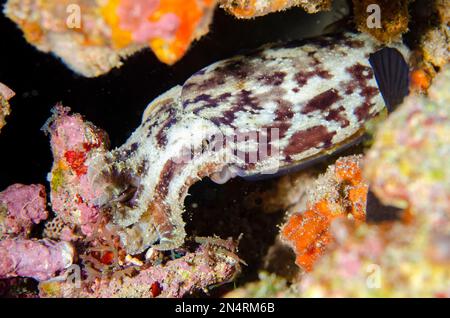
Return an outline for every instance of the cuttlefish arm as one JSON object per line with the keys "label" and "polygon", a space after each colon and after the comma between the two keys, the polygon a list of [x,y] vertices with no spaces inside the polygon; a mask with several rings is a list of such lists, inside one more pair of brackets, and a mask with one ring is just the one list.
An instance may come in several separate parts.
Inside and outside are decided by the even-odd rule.
{"label": "cuttlefish arm", "polygon": [[176,248],[183,244],[185,235],[183,218],[184,200],[192,184],[207,176],[220,184],[235,176],[246,177],[277,174],[311,162],[353,143],[361,137],[365,124],[386,108],[369,60],[370,54],[380,49],[379,45],[365,35],[345,34],[336,37],[325,37],[306,42],[268,47],[251,54],[218,62],[196,73],[181,86],[176,86],[150,104],[144,114],[142,123],[125,144],[108,155],[105,160],[104,176],[112,180],[111,198],[108,204],[113,222],[122,227],[121,240],[129,253],[140,253],[150,246],[163,250]]}
{"label": "cuttlefish arm", "polygon": [[129,253],[139,253],[149,246],[158,243],[155,247],[162,250],[171,249],[182,244],[185,236],[184,225],[182,218],[184,199],[190,186],[202,178],[222,169],[226,163],[224,159],[226,150],[208,151],[204,142],[211,136],[219,134],[219,129],[212,123],[196,115],[187,113],[182,110],[180,100],[182,86],[176,86],[149,105],[140,126],[123,146],[111,152],[105,160],[106,169],[102,173],[115,186],[110,189],[112,199],[109,203],[113,222],[124,229],[120,234],[122,242]]}

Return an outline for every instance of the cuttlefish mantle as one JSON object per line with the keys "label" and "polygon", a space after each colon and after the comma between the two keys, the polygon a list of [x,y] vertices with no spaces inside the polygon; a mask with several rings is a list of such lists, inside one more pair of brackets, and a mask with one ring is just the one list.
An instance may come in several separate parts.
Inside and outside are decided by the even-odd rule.
{"label": "cuttlefish mantle", "polygon": [[[109,153],[104,160],[103,175],[113,181],[108,204],[113,222],[121,227],[121,241],[130,254],[140,253],[150,246],[163,250],[173,249],[183,244],[186,235],[182,216],[185,198],[191,185],[207,176],[217,182],[222,183],[235,176],[247,177],[277,174],[311,162],[353,143],[361,137],[366,122],[379,114],[385,107],[384,92],[380,92],[369,57],[382,47],[366,35],[347,33],[336,36],[319,38],[303,42],[268,46],[253,53],[236,57],[215,63],[194,74],[182,86],[176,86],[153,101],[146,109],[141,124],[125,144]],[[406,56],[408,51],[402,44],[395,47]]]}

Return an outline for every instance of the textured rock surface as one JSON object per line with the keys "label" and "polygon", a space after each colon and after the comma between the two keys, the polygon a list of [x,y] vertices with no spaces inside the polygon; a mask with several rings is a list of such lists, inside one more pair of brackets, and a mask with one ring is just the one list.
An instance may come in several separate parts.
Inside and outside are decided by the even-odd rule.
{"label": "textured rock surface", "polygon": [[375,142],[368,154],[365,164],[365,174],[372,185],[375,192],[384,203],[404,208],[409,206],[418,212],[427,213],[431,211],[445,211],[450,212],[450,162],[450,69],[446,68],[435,80],[434,84],[429,89],[428,97],[414,95],[407,98],[401,107],[392,114],[383,125],[376,136]]}
{"label": "textured rock surface", "polygon": [[74,71],[88,77],[95,77],[108,72],[113,68],[121,66],[123,59],[143,48],[149,46],[161,61],[172,64],[183,56],[192,41],[207,32],[215,4],[215,0],[149,0],[145,1],[115,0],[77,0],[49,1],[9,0],[5,7],[5,14],[21,28],[27,41],[43,52],[51,52],[58,56]]}
{"label": "textured rock surface", "polygon": [[426,33],[422,37],[420,41],[420,50],[422,55],[424,67],[431,75],[435,75],[437,69],[443,68],[450,60],[450,30],[449,25],[450,25],[449,2],[448,0],[435,0],[432,4],[434,7],[434,26],[428,29]]}
{"label": "textured rock surface", "polygon": [[[146,298],[159,297],[181,297],[202,289],[207,291],[209,286],[228,282],[233,280],[240,270],[240,260],[234,253],[236,247],[232,241],[226,241],[210,239],[211,243],[205,242],[195,252],[189,253],[182,257],[168,262],[163,265],[148,266],[135,272],[130,268],[121,272],[115,272],[112,277],[99,276],[98,279],[88,282],[84,279],[77,288],[76,281],[63,277],[50,281],[40,283],[40,297],[142,297]],[[219,241],[221,246],[213,245]]]}
{"label": "textured rock surface", "polygon": [[61,271],[72,265],[75,251],[73,247],[68,242],[56,242],[48,240],[43,240],[5,239],[0,241],[0,279],[20,276],[33,278],[37,280],[46,280],[55,276]]}
{"label": "textured rock surface", "polygon": [[310,195],[306,210],[292,214],[282,228],[280,232],[282,241],[293,248],[296,255],[296,264],[307,271],[311,271],[315,262],[321,257],[329,243],[334,239],[330,229],[332,222],[338,218],[351,218],[358,224],[365,221],[368,189],[368,184],[362,177],[361,156],[340,157],[334,165],[330,166],[325,174],[320,175],[309,191]]}
{"label": "textured rock surface", "polygon": [[0,192],[0,239],[19,236],[26,238],[28,237],[34,224],[38,224],[48,218],[46,192],[43,185],[29,185],[15,184]]}
{"label": "textured rock surface", "polygon": [[[107,184],[96,184],[96,166],[89,167],[89,160],[105,154],[108,147],[108,137],[104,132],[82,118],[79,114],[69,115],[69,109],[58,105],[54,111],[54,115],[49,121],[45,129],[50,134],[51,144],[54,160],[52,170],[48,177],[51,188],[51,202],[53,210],[64,222],[80,226],[83,233],[89,235],[93,231],[99,215],[99,201]],[[93,178],[88,174],[90,168]]]}
{"label": "textured rock surface", "polygon": [[299,6],[309,13],[316,13],[325,10],[330,10],[332,0],[281,0],[277,1],[267,0],[220,0],[219,5],[226,10],[238,18],[253,18],[271,13],[288,9],[295,6]]}
{"label": "textured rock surface", "polygon": [[331,230],[335,238],[334,243],[330,244],[322,258],[318,261],[312,272],[300,274],[290,282],[281,276],[261,274],[259,281],[245,285],[225,295],[225,297],[381,297],[450,297],[450,245],[450,225],[448,215],[432,213],[418,216],[406,224],[398,222],[379,224],[361,224],[357,226],[349,220],[339,219],[333,222]]}
{"label": "textured rock surface", "polygon": [[[378,40],[385,43],[390,43],[401,38],[402,34],[406,33],[408,30],[409,17],[408,6],[411,1],[409,0],[392,1],[386,0],[353,0],[353,8],[355,16],[355,21],[358,29],[363,32],[369,34]],[[375,21],[373,17],[379,17],[379,27],[374,26]],[[377,5],[377,10],[372,6]]]}
{"label": "textured rock surface", "polygon": [[295,286],[297,295],[305,297],[450,297],[449,239],[450,231],[448,215],[440,215],[430,211],[428,215],[419,216],[409,224],[403,224],[399,222],[381,225],[363,225],[356,227],[345,222],[334,222],[333,231],[337,239],[334,245],[330,246],[329,252],[321,259],[313,272],[303,277],[299,285]]}
{"label": "textured rock surface", "polygon": [[0,132],[2,127],[6,124],[5,117],[9,115],[10,113],[10,106],[8,102],[8,100],[12,98],[15,94],[11,89],[4,85],[4,84],[0,83]]}

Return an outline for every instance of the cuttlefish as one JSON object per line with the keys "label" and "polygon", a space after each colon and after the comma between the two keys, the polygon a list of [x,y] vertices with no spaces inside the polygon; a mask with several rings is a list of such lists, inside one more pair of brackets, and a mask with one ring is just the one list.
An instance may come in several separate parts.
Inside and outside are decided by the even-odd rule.
{"label": "cuttlefish", "polygon": [[386,48],[364,34],[345,33],[339,35],[319,37],[314,39],[266,46],[253,52],[217,62],[195,73],[184,84],[174,87],[151,102],[143,114],[142,123],[124,145],[110,152],[102,162],[102,176],[108,178],[113,185],[109,191],[109,197],[100,203],[108,206],[112,222],[121,228],[121,241],[129,253],[140,253],[151,247],[162,250],[173,249],[183,244],[186,235],[183,222],[184,201],[190,186],[203,178],[208,177],[220,184],[235,176],[253,180],[281,175],[304,168],[323,158],[357,143],[364,134],[366,123],[387,109],[392,110],[408,93],[408,67],[404,57],[408,56],[408,49],[402,43]]}

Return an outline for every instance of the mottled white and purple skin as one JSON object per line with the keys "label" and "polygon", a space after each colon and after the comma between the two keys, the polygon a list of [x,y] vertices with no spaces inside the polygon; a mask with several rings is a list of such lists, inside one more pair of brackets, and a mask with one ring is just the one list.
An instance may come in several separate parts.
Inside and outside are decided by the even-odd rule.
{"label": "mottled white and purple skin", "polygon": [[[365,123],[383,110],[385,106],[368,59],[370,54],[382,48],[367,35],[349,33],[331,37],[323,37],[306,41],[265,47],[255,52],[215,63],[194,74],[181,86],[174,87],[151,103],[144,114],[142,123],[125,144],[107,155],[105,173],[116,184],[111,211],[113,222],[123,227],[121,238],[129,253],[141,252],[151,245],[160,249],[173,249],[184,243],[185,231],[182,216],[184,200],[191,185],[206,176],[221,183],[236,175],[245,177],[280,171],[310,162],[343,146],[350,144],[362,135]],[[256,138],[226,143],[216,138],[218,134],[226,139],[252,132]],[[272,151],[260,153],[261,143],[267,143]],[[249,156],[256,156],[256,162],[248,162]],[[399,44],[398,49],[407,54],[406,48]],[[277,129],[277,136],[273,137],[271,129]]]}

